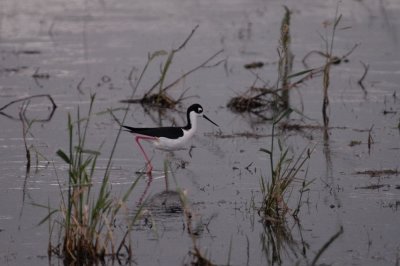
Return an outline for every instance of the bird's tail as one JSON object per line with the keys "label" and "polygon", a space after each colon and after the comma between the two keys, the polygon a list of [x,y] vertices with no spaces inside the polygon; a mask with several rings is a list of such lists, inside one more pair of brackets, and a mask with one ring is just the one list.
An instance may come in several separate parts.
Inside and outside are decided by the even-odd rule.
{"label": "bird's tail", "polygon": [[122,127],[125,129],[123,130],[131,133],[134,133],[135,132],[135,128],[133,127],[122,125]]}

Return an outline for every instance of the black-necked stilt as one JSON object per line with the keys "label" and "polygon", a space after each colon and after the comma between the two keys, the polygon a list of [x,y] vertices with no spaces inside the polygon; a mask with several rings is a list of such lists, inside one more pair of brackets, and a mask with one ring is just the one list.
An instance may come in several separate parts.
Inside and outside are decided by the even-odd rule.
{"label": "black-necked stilt", "polygon": [[192,104],[187,110],[187,122],[186,126],[182,127],[165,127],[143,128],[136,128],[123,125],[126,131],[136,134],[135,139],[143,154],[147,162],[147,173],[150,176],[152,170],[152,166],[150,161],[139,141],[144,140],[150,141],[157,147],[162,149],[173,150],[183,146],[194,134],[197,128],[197,117],[201,116],[209,121],[214,125],[219,126],[204,114],[203,113],[203,107],[199,104]]}

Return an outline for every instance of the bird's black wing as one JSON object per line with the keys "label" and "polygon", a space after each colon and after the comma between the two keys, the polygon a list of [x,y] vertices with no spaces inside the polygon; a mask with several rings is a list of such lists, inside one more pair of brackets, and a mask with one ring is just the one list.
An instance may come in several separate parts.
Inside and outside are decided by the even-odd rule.
{"label": "bird's black wing", "polygon": [[127,126],[123,126],[128,132],[132,133],[154,137],[164,137],[172,139],[176,139],[183,136],[183,131],[181,128],[177,127],[170,127],[150,128],[136,128]]}

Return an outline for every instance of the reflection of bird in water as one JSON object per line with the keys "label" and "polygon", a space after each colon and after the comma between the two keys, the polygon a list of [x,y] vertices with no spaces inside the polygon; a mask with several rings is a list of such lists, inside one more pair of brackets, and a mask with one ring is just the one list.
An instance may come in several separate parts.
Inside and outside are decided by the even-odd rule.
{"label": "reflection of bird in water", "polygon": [[164,225],[169,224],[166,226],[170,229],[176,226],[181,219],[184,208],[182,205],[181,196],[178,191],[162,191],[164,192],[157,193],[144,203],[142,215],[143,220],[146,227],[152,228],[156,224],[162,224]]}
{"label": "reflection of bird in water", "polygon": [[175,191],[163,191],[163,192],[156,194],[149,199],[148,203],[146,203],[146,207],[154,213],[157,213],[161,215],[166,214],[164,215],[172,216],[175,214],[179,214],[183,212],[183,209],[179,192]]}
{"label": "reflection of bird in water", "polygon": [[[199,214],[197,208],[199,207],[195,207],[186,199],[186,191],[163,191],[152,196],[144,205],[143,217],[145,226],[151,228],[155,225],[163,225],[164,229],[169,230],[179,230],[185,227],[190,235],[199,236],[206,230],[209,232],[208,224],[218,215],[214,213],[207,217]],[[182,214],[184,214],[185,221],[182,228],[179,224],[182,220]]]}

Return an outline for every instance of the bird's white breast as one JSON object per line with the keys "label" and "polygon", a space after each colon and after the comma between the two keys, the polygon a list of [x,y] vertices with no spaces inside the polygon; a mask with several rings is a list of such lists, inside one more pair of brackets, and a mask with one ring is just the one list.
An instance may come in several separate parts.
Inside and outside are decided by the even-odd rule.
{"label": "bird's white breast", "polygon": [[159,137],[157,142],[155,142],[155,146],[162,149],[176,149],[183,148],[187,143],[189,139],[191,139],[195,132],[197,128],[197,116],[194,112],[190,114],[191,124],[191,128],[188,130],[183,130],[183,136],[177,139],[171,139],[163,137]]}

